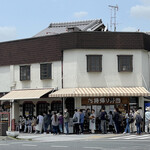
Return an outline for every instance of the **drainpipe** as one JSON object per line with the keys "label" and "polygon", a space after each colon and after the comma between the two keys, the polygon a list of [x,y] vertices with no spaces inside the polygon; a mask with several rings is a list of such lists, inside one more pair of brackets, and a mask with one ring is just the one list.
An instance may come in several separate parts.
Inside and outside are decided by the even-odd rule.
{"label": "drainpipe", "polygon": [[61,62],[61,78],[62,90],[63,88],[63,51],[60,53],[62,53],[61,57],[62,55]]}
{"label": "drainpipe", "polygon": [[[61,57],[61,87],[63,90],[63,85],[64,87],[63,82],[63,49],[61,52],[62,59]],[[62,96],[61,100],[62,98],[62,114],[64,117],[64,98]],[[63,125],[63,134],[64,132],[64,123]]]}

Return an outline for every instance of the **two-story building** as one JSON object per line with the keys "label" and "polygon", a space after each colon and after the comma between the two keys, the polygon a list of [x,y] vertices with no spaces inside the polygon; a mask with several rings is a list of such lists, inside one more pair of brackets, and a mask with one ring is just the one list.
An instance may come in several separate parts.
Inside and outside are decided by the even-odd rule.
{"label": "two-story building", "polygon": [[5,110],[5,102],[10,101],[12,123],[17,122],[19,115],[37,115],[42,112],[50,110],[55,111],[63,111],[64,108],[68,108],[71,117],[72,116],[75,108],[79,108],[83,109],[90,108],[94,108],[98,112],[103,104],[105,106],[107,111],[112,110],[116,106],[123,112],[130,108],[135,108],[140,106],[144,108],[144,103],[150,100],[144,98],[149,96],[150,78],[149,56],[150,44],[150,36],[146,34],[142,33],[105,32],[72,32],[32,38],[0,43],[0,52],[1,56],[0,63],[0,89],[1,93],[8,93],[1,98],[2,102],[2,106]]}

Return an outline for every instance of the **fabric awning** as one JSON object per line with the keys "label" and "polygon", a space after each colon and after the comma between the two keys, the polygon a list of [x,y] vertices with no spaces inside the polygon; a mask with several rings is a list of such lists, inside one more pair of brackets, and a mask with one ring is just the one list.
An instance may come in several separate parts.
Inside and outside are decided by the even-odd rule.
{"label": "fabric awning", "polygon": [[115,88],[111,87],[113,88],[68,88],[59,90],[49,95],[49,97],[123,97],[136,96],[140,97],[138,96],[146,96],[150,95],[150,92],[148,91],[143,87],[113,87]]}
{"label": "fabric awning", "polygon": [[46,94],[47,94],[53,90],[54,89],[31,89],[27,90],[17,90],[11,91],[7,94],[0,98],[0,100],[14,100],[29,99],[38,99],[45,95]]}

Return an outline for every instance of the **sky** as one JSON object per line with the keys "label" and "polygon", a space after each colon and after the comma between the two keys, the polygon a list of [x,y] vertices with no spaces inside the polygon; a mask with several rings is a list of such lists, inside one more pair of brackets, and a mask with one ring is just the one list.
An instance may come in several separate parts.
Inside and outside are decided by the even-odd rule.
{"label": "sky", "polygon": [[128,31],[134,32],[139,30],[142,32],[146,32],[150,31],[150,0],[0,0],[0,42],[21,39],[28,38],[32,37],[39,32],[49,26],[50,23],[67,22],[76,21],[89,20],[98,19],[102,19],[103,22],[108,28],[110,31],[110,23],[111,9],[108,5],[116,6],[120,7],[116,14],[117,24],[117,31],[125,32]]}

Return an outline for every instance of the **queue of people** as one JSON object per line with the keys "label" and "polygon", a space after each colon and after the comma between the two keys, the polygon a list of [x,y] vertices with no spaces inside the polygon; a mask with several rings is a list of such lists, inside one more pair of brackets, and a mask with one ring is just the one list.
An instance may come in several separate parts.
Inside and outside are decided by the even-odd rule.
{"label": "queue of people", "polygon": [[[102,107],[98,115],[96,117],[95,111],[93,108],[90,112],[90,108],[85,111],[79,109],[75,109],[74,114],[72,119],[73,125],[73,133],[77,134],[90,133],[94,133],[98,130],[99,132],[103,134],[112,133],[117,133],[115,134],[121,133],[125,134],[130,133],[134,133],[141,134],[142,131],[144,131],[143,119],[143,115],[141,109],[127,111],[125,115],[124,115],[120,112],[118,108],[115,108],[113,112],[111,111],[107,114],[106,110],[105,112],[105,107]],[[64,132],[66,134],[70,134],[69,129],[70,115],[66,108],[63,113],[61,112],[53,112],[52,114],[50,110],[48,113],[44,112],[44,113],[37,116],[37,117],[33,116],[33,117],[29,116],[25,117],[20,116],[19,119],[16,129],[17,130],[21,132],[36,133],[47,133],[60,134]],[[150,107],[146,107],[145,120],[145,133],[150,133]],[[64,131],[63,129],[64,126]]]}

